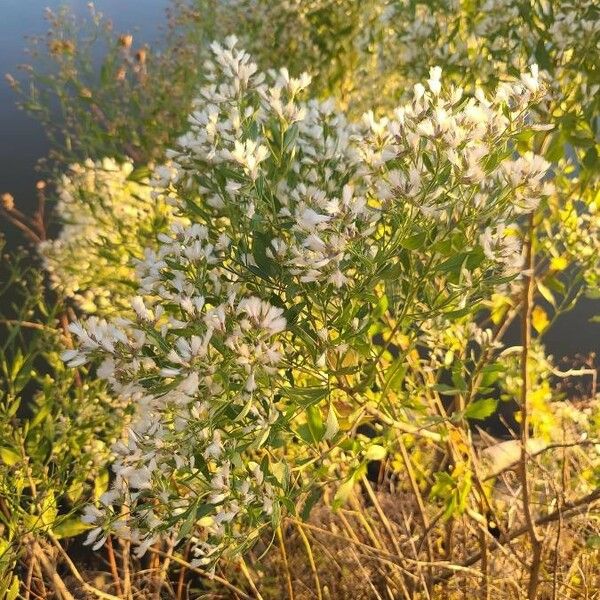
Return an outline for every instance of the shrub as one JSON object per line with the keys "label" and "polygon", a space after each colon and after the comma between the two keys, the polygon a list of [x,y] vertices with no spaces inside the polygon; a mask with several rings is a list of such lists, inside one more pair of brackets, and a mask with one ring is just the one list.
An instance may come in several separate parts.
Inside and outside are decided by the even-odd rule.
{"label": "shrub", "polygon": [[[91,542],[107,528],[132,537],[143,551],[161,535],[192,538],[200,564],[253,541],[253,532],[266,522],[277,524],[282,510],[294,511],[293,499],[309,480],[336,476],[336,461],[348,462],[351,471],[337,492],[340,504],[366,460],[380,450],[363,446],[349,435],[365,412],[391,419],[398,426],[438,441],[446,435],[444,423],[435,423],[419,410],[409,410],[410,421],[400,420],[389,392],[397,389],[404,369],[402,360],[387,362],[388,341],[379,347],[370,340],[377,331],[387,338],[402,333],[412,346],[419,323],[441,314],[451,320],[470,312],[489,287],[515,275],[519,231],[509,224],[519,215],[531,211],[550,188],[544,179],[548,164],[530,153],[513,160],[513,139],[527,130],[529,109],[540,93],[535,70],[516,83],[501,85],[494,96],[465,97],[457,88],[442,89],[441,71],[433,68],[426,86],[416,85],[412,101],[379,120],[369,112],[361,123],[351,123],[329,102],[298,100],[309,79],[290,77],[285,69],[263,75],[231,37],[224,46],[213,44],[214,61],[206,66],[209,83],[200,90],[198,108],[190,117],[191,127],[169,154],[175,175],[170,178],[179,196],[178,209],[192,224],[174,226],[171,235],[161,234],[159,251],[148,250],[137,268],[141,294],[131,300],[137,319],[108,322],[95,318],[70,326],[82,345],[64,356],[74,366],[102,356],[98,373],[117,392],[136,401],[138,414],[115,464],[116,481],[99,508],[90,509],[87,519],[98,526],[89,537]],[[294,437],[299,442],[289,454],[281,454]],[[338,417],[344,406],[349,412],[341,428]]]}

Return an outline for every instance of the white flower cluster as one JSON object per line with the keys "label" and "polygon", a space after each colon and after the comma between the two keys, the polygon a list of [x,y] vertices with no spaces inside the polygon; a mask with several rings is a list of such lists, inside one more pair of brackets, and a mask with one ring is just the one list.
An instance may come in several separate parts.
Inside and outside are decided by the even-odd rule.
{"label": "white flower cluster", "polygon": [[[533,157],[509,161],[512,136],[526,128],[527,108],[539,98],[535,69],[517,82],[500,86],[494,96],[465,97],[459,88],[444,89],[440,69],[432,69],[426,86],[415,85],[413,100],[380,120],[368,112],[360,123],[350,123],[332,102],[302,101],[297,97],[309,82],[308,77],[293,78],[284,70],[263,74],[231,37],[224,46],[213,44],[214,60],[206,65],[209,81],[202,89],[187,132],[169,155],[171,166],[154,174],[161,185],[176,187],[179,210],[190,222],[178,222],[135,262],[140,294],[131,299],[132,319],[120,317],[111,322],[95,317],[71,326],[81,345],[63,356],[73,366],[101,358],[98,374],[119,394],[137,404],[137,415],[117,451],[114,485],[97,508],[90,508],[85,519],[96,526],[89,539],[101,545],[104,531],[111,529],[140,545],[141,552],[161,536],[193,539],[199,564],[210,564],[227,548],[252,539],[251,533],[270,521],[276,523],[290,489],[290,469],[280,451],[304,417],[307,401],[294,401],[295,381],[305,380],[315,387],[338,377],[328,359],[329,331],[339,330],[331,344],[351,355],[347,340],[361,338],[368,347],[369,318],[359,312],[333,325],[340,312],[366,304],[364,294],[392,279],[416,290],[430,284],[432,297],[439,301],[447,284],[456,243],[466,254],[453,275],[463,306],[469,300],[475,281],[504,271],[519,253],[502,223],[531,208],[543,178],[543,165]],[[407,248],[439,274],[417,283],[405,267]],[[398,303],[427,304],[407,291]],[[327,424],[327,439],[333,438],[334,427]]]}
{"label": "white flower cluster", "polygon": [[[268,258],[288,267],[301,283],[328,282],[339,288],[356,273],[356,254],[376,252],[371,239],[379,224],[390,224],[390,215],[449,222],[468,211],[477,212],[478,223],[516,192],[518,201],[505,209],[505,214],[532,210],[551,187],[542,180],[549,166],[542,158],[529,154],[516,160],[489,160],[498,142],[524,123],[524,110],[540,93],[536,66],[517,83],[500,85],[492,99],[479,91],[471,98],[463,97],[462,89],[454,88],[441,95],[441,69],[432,67],[426,87],[416,84],[412,102],[397,109],[392,116],[377,120],[370,111],[359,124],[350,123],[331,101],[298,103],[295,96],[309,83],[308,77],[293,78],[285,71],[260,74],[246,52],[237,49],[231,37],[226,47],[213,45],[216,61],[207,65],[211,83],[201,90],[198,108],[190,118],[191,129],[179,141],[179,148],[168,155],[179,168],[177,179],[190,189],[197,189],[218,217],[225,217],[236,226],[255,230],[258,223],[275,230],[265,251]],[[290,174],[271,183],[272,173],[284,164]],[[497,241],[505,233],[502,226],[492,230]],[[440,173],[445,175],[444,186],[437,182]],[[456,205],[460,198],[468,207]]]}
{"label": "white flower cluster", "polygon": [[542,2],[532,5],[522,0],[482,0],[466,5],[455,0],[441,0],[433,2],[400,0],[391,0],[380,18],[383,28],[381,40],[384,45],[397,44],[398,53],[388,51],[385,61],[394,61],[397,67],[413,77],[421,77],[428,64],[424,59],[446,65],[466,85],[472,85],[476,80],[488,82],[497,81],[513,70],[522,70],[534,56],[553,58],[547,61],[555,79],[564,79],[576,85],[586,84],[580,79],[576,82],[573,77],[581,60],[593,59],[600,36],[597,4],[592,0],[557,0],[551,4]]}
{"label": "white flower cluster", "polygon": [[[112,467],[116,476],[111,490],[101,498],[101,508],[90,507],[85,518],[97,525],[87,539],[99,546],[104,540],[100,524],[107,526],[138,544],[140,554],[159,538],[168,515],[185,513],[190,523],[202,520],[205,535],[196,550],[203,555],[196,564],[205,564],[220,545],[226,529],[239,512],[257,511],[268,518],[273,513],[275,500],[272,467],[241,459],[242,454],[259,453],[280,417],[273,400],[275,385],[272,381],[282,357],[281,342],[276,339],[287,327],[283,311],[254,296],[237,299],[235,289],[227,285],[221,287],[215,279],[216,269],[200,285],[210,297],[206,302],[198,296],[193,297],[191,313],[185,300],[179,305],[189,320],[183,321],[165,313],[161,304],[152,312],[138,295],[131,303],[138,316],[137,325],[120,318],[116,326],[95,317],[88,319],[85,329],[77,324],[71,325],[71,331],[80,339],[79,351],[66,351],[63,358],[75,366],[99,351],[107,355],[98,370],[99,376],[109,381],[113,391],[137,404],[137,413],[124,441],[113,448],[118,458]],[[160,250],[165,261],[179,260],[188,267],[181,279],[156,278],[166,303],[180,287],[184,293],[192,280],[196,286],[199,260],[187,262],[184,248],[178,257],[168,247]],[[140,511],[123,518],[119,506],[137,504]],[[150,497],[152,509],[144,505]],[[173,533],[186,534],[181,528]]]}
{"label": "white flower cluster", "polygon": [[145,247],[153,244],[157,232],[168,228],[173,216],[164,191],[150,185],[147,179],[135,176],[133,163],[129,162],[120,164],[111,158],[95,162],[90,160],[71,166],[69,173],[63,176],[58,185],[59,200],[56,206],[56,212],[63,226],[58,238],[40,244],[39,249],[53,286],[61,294],[74,300],[78,307],[86,313],[115,314],[129,307],[129,299],[135,289],[132,285],[134,268],[131,262],[132,257],[140,257]]}

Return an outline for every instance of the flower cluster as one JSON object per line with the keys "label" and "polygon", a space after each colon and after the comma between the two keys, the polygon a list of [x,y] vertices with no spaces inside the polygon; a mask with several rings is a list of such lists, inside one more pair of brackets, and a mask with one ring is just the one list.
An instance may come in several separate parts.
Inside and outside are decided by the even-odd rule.
{"label": "flower cluster", "polygon": [[381,15],[379,38],[382,48],[380,59],[391,70],[400,68],[404,77],[414,80],[422,77],[431,62],[444,65],[465,87],[472,87],[478,80],[490,85],[512,72],[523,70],[535,56],[564,95],[565,87],[579,90],[591,103],[596,102],[591,63],[600,35],[597,6],[590,0],[561,0],[550,6],[542,3],[532,6],[521,0],[486,0],[467,5],[451,0],[431,2],[392,0]]}
{"label": "flower cluster", "polygon": [[[294,510],[293,497],[304,478],[291,474],[321,460],[320,445],[335,444],[339,427],[334,399],[349,393],[359,409],[362,391],[370,386],[382,355],[370,340],[383,314],[405,315],[399,330],[409,332],[415,321],[464,309],[498,274],[515,273],[520,251],[513,228],[504,225],[533,207],[543,188],[544,163],[531,155],[514,160],[514,137],[528,130],[528,108],[541,97],[535,69],[489,96],[478,90],[473,97],[443,84],[441,69],[433,68],[425,85],[416,84],[412,100],[379,120],[370,112],[354,123],[330,101],[302,100],[309,77],[292,78],[286,70],[262,73],[232,37],[223,46],[216,43],[188,130],[169,154],[170,167],[157,170],[154,181],[176,199],[180,220],[158,235],[158,243],[133,259],[140,290],[130,300],[130,316],[107,321],[97,317],[70,325],[80,347],[63,355],[72,366],[99,359],[98,373],[119,394],[137,405],[136,417],[116,449],[115,482],[98,507],[90,508],[85,520],[95,525],[89,539],[101,545],[105,531],[112,530],[135,541],[141,552],[161,536],[192,539],[199,564],[210,564],[223,552],[251,542],[262,525],[278,522],[282,507]],[[283,454],[290,439],[298,439],[295,454]],[[319,405],[329,403],[326,423]]]}
{"label": "flower cluster", "polygon": [[57,183],[59,199],[55,210],[63,226],[58,238],[41,243],[39,249],[53,286],[60,294],[72,299],[82,311],[103,315],[118,313],[129,308],[134,272],[132,258],[141,256],[144,249],[154,243],[156,233],[168,227],[173,218],[166,192],[159,188],[152,186],[142,172],[135,172],[132,162],[120,163],[108,158],[96,162],[88,160],[81,164],[72,165],[68,173]]}

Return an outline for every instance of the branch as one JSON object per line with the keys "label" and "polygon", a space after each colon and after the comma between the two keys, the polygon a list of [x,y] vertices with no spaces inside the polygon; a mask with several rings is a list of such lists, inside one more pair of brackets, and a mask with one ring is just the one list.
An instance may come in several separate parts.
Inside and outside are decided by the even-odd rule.
{"label": "branch", "polygon": [[365,407],[366,412],[380,420],[387,425],[404,433],[413,435],[431,440],[435,442],[440,442],[443,440],[443,436],[436,432],[400,421],[387,416],[376,408],[367,404]]}
{"label": "branch", "polygon": [[521,374],[522,382],[520,411],[521,415],[521,449],[519,465],[519,472],[522,491],[525,520],[533,553],[529,575],[528,594],[528,600],[536,600],[541,565],[542,539],[537,531],[532,512],[528,472],[529,412],[528,394],[530,383],[528,360],[531,343],[531,324],[533,305],[535,270],[535,255],[533,249],[534,227],[534,212],[529,214],[526,244],[525,247],[526,253],[523,289],[522,296],[522,316],[521,329],[522,341],[521,364]]}

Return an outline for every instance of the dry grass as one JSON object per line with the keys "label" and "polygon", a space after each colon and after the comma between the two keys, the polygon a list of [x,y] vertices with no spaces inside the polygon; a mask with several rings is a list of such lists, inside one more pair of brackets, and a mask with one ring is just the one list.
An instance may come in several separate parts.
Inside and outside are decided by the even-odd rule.
{"label": "dry grass", "polygon": [[[373,599],[452,600],[476,598],[486,600],[527,598],[527,586],[530,575],[531,547],[524,515],[509,509],[513,503],[504,503],[505,511],[498,516],[502,537],[496,540],[473,507],[461,516],[446,520],[434,503],[426,502],[423,515],[407,477],[393,482],[388,478],[375,489],[366,479],[356,488],[346,507],[335,512],[329,509],[327,495],[305,523],[290,517],[283,522],[280,536],[266,537],[237,564],[220,564],[214,579],[187,564],[185,548],[156,547],[141,560],[134,560],[123,544],[93,554],[72,543],[68,550],[77,566],[68,564],[56,544],[32,545],[23,562],[23,598],[62,598],[70,600],[52,578],[53,569],[73,599],[109,598],[150,599],[238,599],[243,598],[304,600]],[[537,595],[538,600],[592,600],[600,597],[600,551],[595,547],[600,539],[600,489],[582,498],[547,498],[547,508],[536,510],[535,517],[542,541],[540,580]],[[551,490],[555,486],[554,475],[538,460],[534,490]],[[576,450],[560,450],[577,466]],[[512,489],[510,480],[500,492]],[[31,570],[28,588],[24,576]],[[507,480],[516,477],[508,471]]]}

